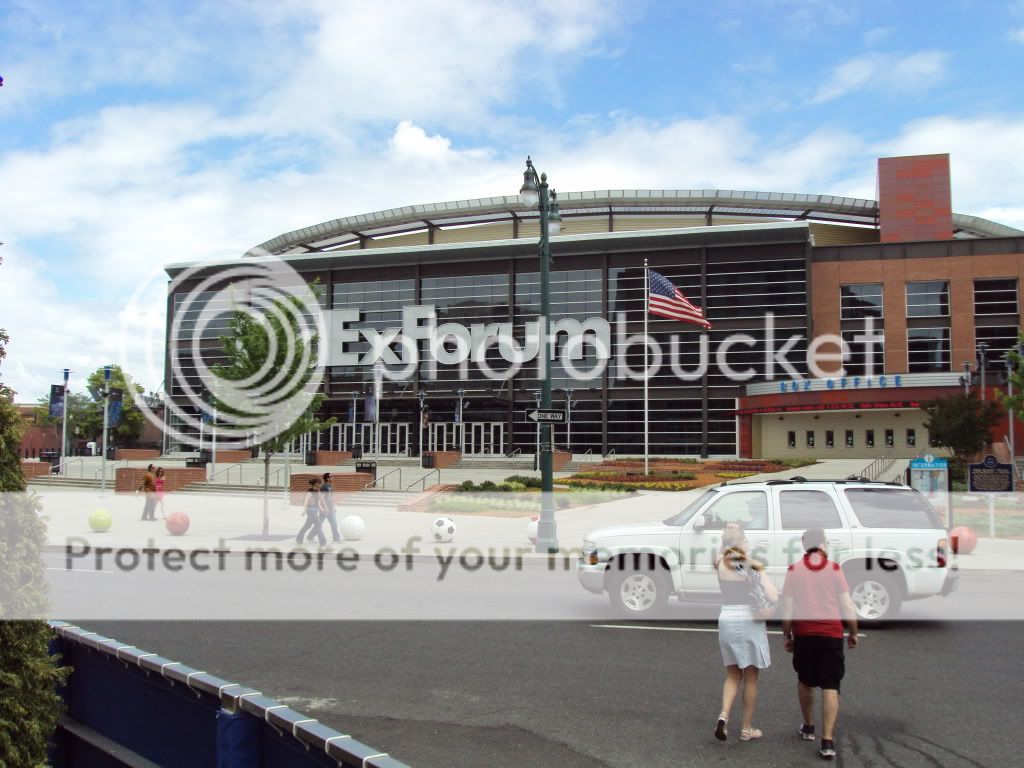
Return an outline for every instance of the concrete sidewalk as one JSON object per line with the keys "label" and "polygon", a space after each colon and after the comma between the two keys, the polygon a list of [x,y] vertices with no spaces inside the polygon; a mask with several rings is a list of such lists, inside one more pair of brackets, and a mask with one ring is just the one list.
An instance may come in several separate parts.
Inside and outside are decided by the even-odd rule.
{"label": "concrete sidewalk", "polygon": [[[263,497],[195,494],[169,495],[165,503],[166,513],[185,512],[191,520],[186,536],[171,536],[161,518],[152,523],[140,520],[143,498],[133,495],[100,494],[96,491],[40,488],[38,492],[48,526],[49,544],[52,548],[143,548],[195,550],[220,548],[238,552],[265,546],[287,551],[295,546],[294,537],[305,518],[299,506],[284,506],[279,493],[272,496],[268,507],[269,537],[262,539]],[[597,528],[624,523],[657,523],[675,514],[705,489],[677,493],[649,491],[626,497],[608,495],[610,500],[584,507],[556,511],[558,538],[562,550],[574,556],[587,533]],[[438,515],[419,512],[404,512],[391,508],[350,504],[341,496],[338,507],[338,520],[354,514],[364,520],[365,534],[357,541],[346,541],[337,546],[369,557],[385,549],[407,554],[415,550],[429,554],[435,544],[429,528]],[[519,517],[494,517],[481,514],[452,514],[458,528],[454,542],[442,546],[464,550],[476,549],[484,554],[510,552],[529,560],[546,561],[546,555],[535,554],[527,536],[528,512]],[[1024,539],[979,539],[973,554],[954,556],[953,562],[964,570],[1024,570]],[[107,509],[115,520],[109,532],[95,533],[87,521],[92,510]],[[325,535],[331,536],[325,523]]]}

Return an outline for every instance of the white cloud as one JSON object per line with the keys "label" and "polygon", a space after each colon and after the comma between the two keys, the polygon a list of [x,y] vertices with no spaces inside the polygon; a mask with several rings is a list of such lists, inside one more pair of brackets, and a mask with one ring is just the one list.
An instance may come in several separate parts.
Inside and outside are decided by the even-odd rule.
{"label": "white cloud", "polygon": [[1014,42],[1024,44],[1024,27],[1011,30],[1008,34],[1009,39]]}
{"label": "white cloud", "polygon": [[937,83],[945,75],[946,67],[950,57],[948,53],[937,51],[923,51],[905,56],[878,53],[868,54],[850,59],[837,66],[829,77],[818,89],[811,99],[812,103],[824,103],[860,90],[880,90],[901,92],[926,89]]}
{"label": "white cloud", "polygon": [[896,30],[895,27],[877,27],[869,30],[864,33],[864,40],[866,45],[871,46],[875,45],[891,37]]}

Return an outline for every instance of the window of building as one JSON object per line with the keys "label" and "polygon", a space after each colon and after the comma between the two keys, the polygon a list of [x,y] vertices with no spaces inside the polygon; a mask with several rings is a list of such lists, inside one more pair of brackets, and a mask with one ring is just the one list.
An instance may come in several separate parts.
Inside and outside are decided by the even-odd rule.
{"label": "window of building", "polygon": [[907,317],[936,317],[949,315],[949,294],[948,281],[920,281],[918,282],[907,282],[906,287]]}
{"label": "window of building", "polygon": [[789,448],[796,448],[796,431],[789,431],[787,434],[787,444]]}
{"label": "window of building", "polygon": [[826,448],[834,448],[834,431],[828,429],[825,434],[826,436]]}
{"label": "window of building", "polygon": [[809,429],[806,433],[806,444],[808,448],[813,448],[815,445],[815,432]]}
{"label": "window of building", "polygon": [[908,371],[912,373],[942,372],[951,370],[950,328],[912,328],[907,330],[908,360]]}
{"label": "window of building", "polygon": [[865,443],[866,447],[874,447],[875,443],[874,430],[865,430]]}
{"label": "window of building", "polygon": [[906,445],[910,447],[916,446],[916,430],[912,428],[908,428],[906,431]]}
{"label": "window of building", "polygon": [[869,334],[866,328],[841,331],[841,335],[848,348],[848,352],[843,362],[843,367],[847,376],[873,376],[884,372],[884,333],[882,329],[875,327]]}
{"label": "window of building", "polygon": [[845,445],[848,449],[854,447],[855,441],[854,434],[854,430],[845,430]]}
{"label": "window of building", "polygon": [[894,446],[895,442],[894,431],[893,429],[885,429],[885,446]]}
{"label": "window of building", "polygon": [[1018,304],[1017,281],[1014,277],[1005,279],[975,279],[974,284],[974,303],[975,315],[1016,315],[1018,311]]}
{"label": "window of building", "polygon": [[1019,329],[1015,324],[1005,326],[984,326],[975,328],[975,334],[976,342],[983,342],[987,343],[986,358],[990,371],[994,364],[1002,361],[1006,352],[1013,348],[1018,341]]}
{"label": "window of building", "polygon": [[805,530],[816,527],[826,529],[842,528],[843,524],[834,500],[827,492],[815,490],[786,490],[779,493],[782,528],[786,530]]}
{"label": "window of building", "polygon": [[841,320],[855,319],[871,318],[883,318],[883,296],[881,284],[841,285]]}

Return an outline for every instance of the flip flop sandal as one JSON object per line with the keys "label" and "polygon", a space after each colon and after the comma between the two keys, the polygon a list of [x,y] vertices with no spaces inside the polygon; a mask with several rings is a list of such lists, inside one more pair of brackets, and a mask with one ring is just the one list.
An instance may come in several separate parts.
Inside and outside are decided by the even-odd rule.
{"label": "flip flop sandal", "polygon": [[759,739],[763,736],[763,732],[760,729],[754,728],[742,729],[740,735],[740,741],[747,741]]}

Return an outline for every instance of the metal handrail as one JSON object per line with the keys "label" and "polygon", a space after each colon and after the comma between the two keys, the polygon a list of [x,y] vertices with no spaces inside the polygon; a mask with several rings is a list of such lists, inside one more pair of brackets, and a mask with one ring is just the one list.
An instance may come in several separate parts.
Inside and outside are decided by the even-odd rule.
{"label": "metal handrail", "polygon": [[80,470],[79,477],[83,479],[84,475],[85,461],[84,457],[72,457],[64,459],[55,466],[51,468],[51,474],[54,474],[54,470],[56,470],[56,474],[60,474],[60,468],[66,465],[70,465],[74,461],[80,462]]}
{"label": "metal handrail", "polygon": [[514,458],[518,454],[522,452],[522,448],[516,448],[510,452],[505,454],[505,458]]}
{"label": "metal handrail", "polygon": [[410,490],[417,485],[421,485],[421,490],[425,490],[425,481],[434,474],[436,473],[438,478],[438,482],[440,482],[440,468],[432,470],[422,477],[412,483],[406,487],[406,491]]}
{"label": "metal handrail", "polygon": [[[105,467],[102,466],[98,469],[94,471],[94,479],[98,479],[103,472],[104,474],[104,470],[113,470],[119,464],[125,464],[126,468],[128,465],[128,459],[120,459],[122,460],[117,460],[109,464]],[[115,477],[117,473],[113,473]]]}
{"label": "metal handrail", "polygon": [[612,447],[608,453],[604,455],[604,459],[609,459],[613,458],[616,454],[616,449]]}
{"label": "metal handrail", "polygon": [[237,467],[239,471],[239,485],[241,485],[243,479],[242,472],[243,462],[240,462],[231,464],[222,469],[215,472],[207,478],[206,482],[212,482],[217,477],[223,474],[227,474],[227,479],[225,484],[230,485],[230,472],[232,469]]}
{"label": "metal handrail", "polygon": [[[290,468],[287,464],[267,474],[263,475],[258,478],[256,484],[262,486],[267,478],[271,478],[271,484],[277,485],[274,478],[281,473],[284,472]],[[240,486],[241,484],[241,472],[240,474]]]}
{"label": "metal handrail", "polygon": [[397,467],[376,478],[370,482],[364,485],[364,490],[374,486],[396,472],[398,475],[398,487],[401,488],[401,467]]}
{"label": "metal handrail", "polygon": [[872,462],[862,471],[861,476],[865,477],[871,480],[875,480],[891,467],[895,462],[895,448],[890,445],[883,453],[883,454]]}

